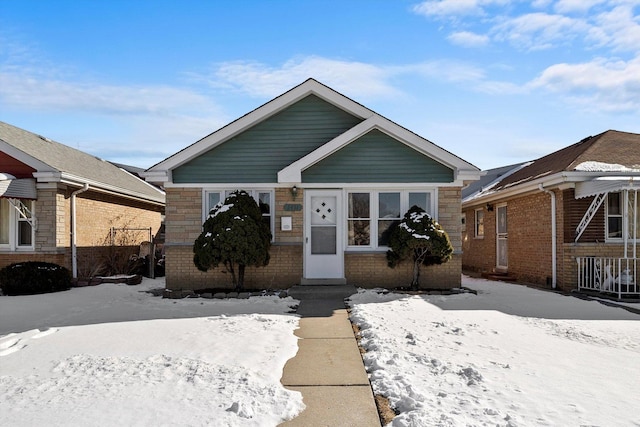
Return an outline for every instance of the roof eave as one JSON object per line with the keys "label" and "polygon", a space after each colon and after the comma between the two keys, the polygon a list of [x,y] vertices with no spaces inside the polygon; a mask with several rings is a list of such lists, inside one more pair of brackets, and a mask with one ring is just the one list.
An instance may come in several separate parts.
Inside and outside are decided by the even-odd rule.
{"label": "roof eave", "polygon": [[161,206],[165,206],[165,193],[161,190],[156,188],[145,182],[151,190],[157,193],[157,196],[142,193],[135,191],[88,179],[63,172],[56,172],[52,173],[48,172],[37,172],[33,174],[38,183],[44,183],[57,182],[68,185],[82,187],[85,183],[89,185],[91,189],[102,193],[122,197],[129,199]]}
{"label": "roof eave", "polygon": [[170,157],[148,169],[147,172],[170,171],[189,161],[203,153],[223,143],[246,130],[252,126],[274,115],[307,96],[313,94],[342,109],[362,119],[370,117],[375,114],[373,111],[313,79],[308,80],[266,103],[236,120],[182,150]]}

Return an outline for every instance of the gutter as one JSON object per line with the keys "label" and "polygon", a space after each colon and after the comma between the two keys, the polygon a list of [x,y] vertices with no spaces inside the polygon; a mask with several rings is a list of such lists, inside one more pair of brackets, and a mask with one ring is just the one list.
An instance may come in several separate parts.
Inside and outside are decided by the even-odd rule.
{"label": "gutter", "polygon": [[88,183],[84,183],[83,187],[73,192],[70,197],[71,212],[71,216],[70,220],[71,224],[71,241],[72,263],[72,275],[73,279],[78,279],[77,270],[77,250],[76,209],[76,195],[77,195],[86,191],[90,188]]}
{"label": "gutter", "polygon": [[552,242],[552,289],[556,289],[557,285],[557,243],[556,210],[556,196],[554,192],[546,189],[543,186],[543,184],[539,184],[539,190],[551,196],[551,220]]}

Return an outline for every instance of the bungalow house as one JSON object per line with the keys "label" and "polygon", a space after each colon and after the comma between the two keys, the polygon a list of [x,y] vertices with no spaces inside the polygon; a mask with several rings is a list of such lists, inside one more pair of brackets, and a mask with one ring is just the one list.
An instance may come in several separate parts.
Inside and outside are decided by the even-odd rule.
{"label": "bungalow house", "polygon": [[491,170],[479,181],[463,190],[463,268],[489,274],[501,274],[518,281],[570,291],[575,290],[612,293],[619,297],[639,294],[636,244],[640,227],[638,211],[638,190],[640,186],[640,135],[611,130],[588,138],[531,162]]}
{"label": "bungalow house", "polygon": [[241,189],[250,193],[261,206],[265,221],[270,225],[273,238],[268,267],[248,269],[245,274],[245,287],[250,288],[288,287],[298,284],[353,284],[361,286],[403,286],[411,282],[411,265],[391,270],[386,261],[387,244],[385,231],[413,205],[418,205],[434,216],[449,234],[456,252],[452,261],[429,269],[423,276],[422,287],[445,288],[459,286],[461,277],[460,192],[465,183],[479,178],[480,170],[471,164],[313,79],[310,79],[191,145],[147,170],[145,174],[147,181],[164,186],[167,196],[165,225],[166,287],[173,290],[230,286],[230,280],[217,269],[202,273],[194,267],[192,247],[211,208],[233,190]]}
{"label": "bungalow house", "polygon": [[122,233],[129,232],[127,245],[136,247],[160,229],[164,207],[164,192],[121,168],[91,155],[0,121],[0,267],[16,262],[31,261],[47,261],[70,268],[75,278],[97,268],[105,252],[104,248],[112,246],[114,242],[121,246],[124,242]]}

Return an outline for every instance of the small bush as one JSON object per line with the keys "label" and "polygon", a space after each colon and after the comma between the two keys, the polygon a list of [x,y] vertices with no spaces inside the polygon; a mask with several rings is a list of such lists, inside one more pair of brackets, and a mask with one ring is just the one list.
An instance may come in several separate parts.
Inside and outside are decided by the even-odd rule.
{"label": "small bush", "polygon": [[70,289],[71,285],[71,275],[68,269],[59,265],[45,262],[35,262],[31,262],[15,263],[0,269],[0,287],[5,295],[29,295],[56,292]]}

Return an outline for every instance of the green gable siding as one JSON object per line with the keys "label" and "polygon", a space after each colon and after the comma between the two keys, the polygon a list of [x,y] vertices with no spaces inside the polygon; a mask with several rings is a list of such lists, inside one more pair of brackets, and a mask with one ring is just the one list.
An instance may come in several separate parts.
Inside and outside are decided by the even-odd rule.
{"label": "green gable siding", "polygon": [[378,130],[373,130],[349,144],[337,152],[302,172],[302,181],[306,183],[411,183],[415,182],[438,183],[453,182],[453,170],[446,166],[418,152]]}
{"label": "green gable siding", "polygon": [[276,183],[277,172],[363,121],[312,94],[293,105],[172,171],[174,183]]}

